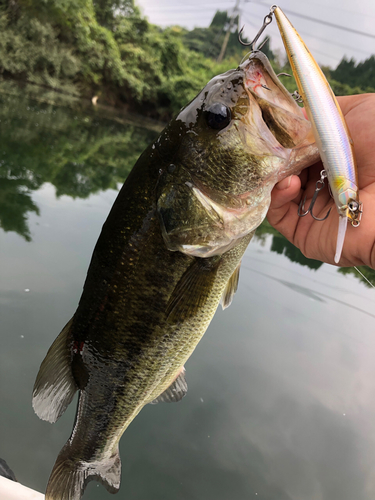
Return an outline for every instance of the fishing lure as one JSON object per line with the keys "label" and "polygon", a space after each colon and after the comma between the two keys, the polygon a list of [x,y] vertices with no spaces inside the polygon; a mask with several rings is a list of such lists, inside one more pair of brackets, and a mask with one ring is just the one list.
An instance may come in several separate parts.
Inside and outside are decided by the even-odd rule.
{"label": "fishing lure", "polygon": [[324,187],[324,179],[328,178],[330,190],[339,214],[339,224],[334,262],[339,263],[345,238],[348,220],[354,228],[359,226],[362,214],[362,204],[359,200],[358,175],[352,140],[343,115],[331,88],[326,78],[300,36],[283,12],[280,7],[273,5],[269,13],[264,19],[263,25],[255,38],[250,44],[254,51],[254,44],[266,27],[272,20],[272,16],[275,16],[298,88],[297,98],[301,97],[311,124],[316,143],[324,166],[320,179],[316,184],[316,188],[313,198],[307,211],[303,208],[307,198],[301,200],[297,214],[302,217],[310,213],[315,220],[323,221],[328,217],[329,211],[324,218],[318,218],[312,213],[318,192]]}

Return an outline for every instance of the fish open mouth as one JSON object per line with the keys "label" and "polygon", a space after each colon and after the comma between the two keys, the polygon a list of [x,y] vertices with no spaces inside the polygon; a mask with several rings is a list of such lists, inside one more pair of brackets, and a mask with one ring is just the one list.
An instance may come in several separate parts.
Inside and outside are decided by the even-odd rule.
{"label": "fish open mouth", "polygon": [[305,119],[302,110],[294,100],[288,91],[282,84],[278,78],[265,55],[259,51],[255,51],[250,56],[240,67],[245,73],[244,81],[246,90],[248,91],[250,99],[255,100],[261,111],[263,121],[281,146],[285,148],[292,148],[298,146],[307,136],[311,128],[309,121]]}

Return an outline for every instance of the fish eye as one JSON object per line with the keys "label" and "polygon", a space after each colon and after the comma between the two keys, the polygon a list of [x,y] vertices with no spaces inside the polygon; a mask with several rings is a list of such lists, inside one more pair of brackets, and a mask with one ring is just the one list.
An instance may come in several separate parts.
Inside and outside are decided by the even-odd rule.
{"label": "fish eye", "polygon": [[229,108],[223,104],[219,103],[215,103],[209,107],[206,112],[206,117],[209,127],[218,130],[225,128],[230,122],[231,118],[231,112]]}

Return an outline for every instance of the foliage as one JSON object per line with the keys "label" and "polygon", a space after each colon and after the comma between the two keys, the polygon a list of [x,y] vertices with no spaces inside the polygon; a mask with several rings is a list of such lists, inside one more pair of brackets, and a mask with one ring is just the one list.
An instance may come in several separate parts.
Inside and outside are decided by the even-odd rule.
{"label": "foliage", "polygon": [[72,109],[54,104],[40,103],[29,101],[22,90],[11,95],[0,92],[0,226],[6,231],[15,231],[27,240],[31,240],[27,223],[27,213],[31,211],[39,212],[31,197],[33,191],[39,188],[43,183],[48,182],[55,186],[57,196],[66,195],[73,197],[85,198],[93,193],[110,188],[116,189],[118,184],[124,181],[138,157],[146,147],[156,136],[156,132],[151,132],[133,125],[124,125],[113,119],[106,119],[98,108],[87,110],[76,107]]}
{"label": "foliage", "polygon": [[[188,49],[197,53],[202,54],[205,58],[210,59],[217,60],[222,48],[226,33],[230,26],[230,17],[227,12],[218,10],[208,28],[195,28],[190,31],[185,31],[183,35],[183,41]],[[249,52],[249,47],[243,47],[238,40],[239,34],[238,27],[239,19],[238,15],[234,20],[232,29],[230,33],[225,52],[226,59],[235,59],[237,66],[239,61],[243,58],[245,54]],[[270,47],[270,39],[266,37],[260,45],[265,42],[261,50],[268,58],[273,60],[275,57]],[[242,36],[243,41],[247,43],[250,41]]]}
{"label": "foliage", "polygon": [[264,245],[266,242],[266,238],[268,235],[272,235],[272,241],[270,249],[272,251],[287,256],[292,262],[296,262],[303,266],[307,266],[311,269],[318,269],[324,263],[305,257],[300,250],[291,243],[274,228],[269,223],[266,218],[257,229],[254,237]]}
{"label": "foliage", "polygon": [[23,236],[27,242],[31,240],[30,232],[27,223],[27,212],[33,211],[39,215],[39,210],[32,200],[31,195],[29,191],[27,179],[15,179],[3,177],[0,172],[0,177],[1,181],[0,186],[0,226],[5,232],[14,231]]}
{"label": "foliage", "polygon": [[35,18],[30,19],[26,13],[15,15],[0,6],[0,51],[1,73],[6,76],[11,76],[15,78],[77,94],[79,90],[73,82],[79,70],[79,61],[73,53],[73,49],[66,43],[58,40],[58,34],[51,24]]}
{"label": "foliage", "polygon": [[353,58],[348,60],[345,56],[341,61],[335,70],[330,70],[330,77],[337,82],[353,87],[365,90],[367,92],[375,92],[375,56],[373,55],[361,62],[356,63],[356,62]]}
{"label": "foliage", "polygon": [[[26,81],[74,95],[91,98],[96,95],[100,101],[123,106],[150,116],[167,120],[199,92],[209,79],[215,75],[236,66],[248,50],[238,43],[238,19],[234,20],[223,63],[216,64],[230,20],[226,11],[217,11],[208,28],[197,28],[191,31],[176,26],[162,29],[147,22],[132,0],[42,0],[0,0],[0,73],[3,77]],[[353,61],[343,60],[335,71],[331,72],[334,79],[333,86],[337,94],[362,92],[364,83],[369,88],[374,86],[373,77],[374,57],[356,65]],[[273,61],[274,57],[268,42],[262,50]],[[288,81],[287,88],[295,87],[294,81]],[[358,71],[362,75],[357,82],[354,78]],[[347,73],[350,77],[350,81],[340,78]]]}
{"label": "foliage", "polygon": [[[357,270],[357,269],[353,267],[349,268],[341,268],[340,267],[339,272],[344,275],[351,274],[355,276],[361,281],[369,288],[373,286],[375,286],[375,270],[367,266],[359,266],[358,269],[360,273]],[[365,278],[361,276],[360,272],[361,274],[365,276]]]}
{"label": "foliage", "polygon": [[[191,50],[201,54],[208,58],[216,60],[219,56],[226,32],[230,24],[230,17],[226,11],[217,11],[209,27],[207,28],[195,28],[191,31],[185,32],[183,39],[187,47]],[[226,56],[231,57],[236,56],[239,60],[242,56],[243,48],[238,42],[238,15],[233,24],[233,28],[230,33],[226,49]]]}
{"label": "foliage", "polygon": [[[272,236],[270,250],[279,254],[285,255],[291,261],[310,268],[310,269],[317,270],[324,264],[322,262],[305,257],[300,250],[291,243],[273,227],[269,223],[266,218],[257,229],[254,237],[264,245],[266,245],[267,237]],[[337,268],[338,272],[344,275],[351,274],[368,287],[375,286],[375,270],[367,266],[358,267],[359,272],[353,267]]]}
{"label": "foliage", "polygon": [[364,87],[356,86],[352,87],[349,85],[345,83],[337,82],[336,80],[330,79],[329,81],[332,89],[335,95],[340,96],[359,94],[370,92],[375,92],[375,88],[368,87]]}

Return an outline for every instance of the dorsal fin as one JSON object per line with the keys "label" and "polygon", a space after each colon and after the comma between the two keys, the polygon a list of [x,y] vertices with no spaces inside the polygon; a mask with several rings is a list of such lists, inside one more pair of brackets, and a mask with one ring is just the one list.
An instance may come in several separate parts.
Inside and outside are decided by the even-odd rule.
{"label": "dorsal fin", "polygon": [[52,423],[56,421],[63,413],[71,401],[75,393],[78,389],[74,380],[71,368],[71,353],[69,348],[70,342],[70,331],[73,319],[73,317],[63,329],[51,346],[41,365],[34,385],[32,402],[34,410],[39,417]]}
{"label": "dorsal fin", "polygon": [[154,400],[150,404],[156,404],[160,402],[177,402],[181,400],[186,394],[188,389],[185,377],[185,369],[184,366],[178,376],[167,389]]}
{"label": "dorsal fin", "polygon": [[228,282],[225,289],[223,294],[221,300],[222,309],[225,309],[230,306],[231,303],[233,299],[235,292],[237,291],[239,279],[239,274],[241,263],[242,262],[240,262],[233,273]]}

